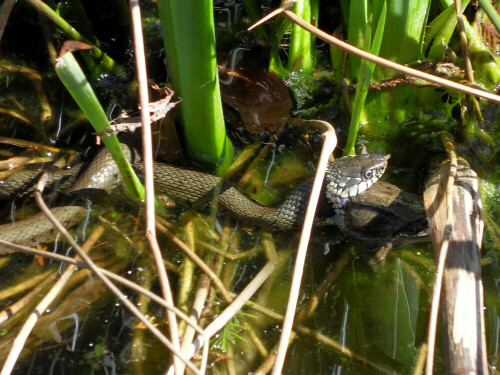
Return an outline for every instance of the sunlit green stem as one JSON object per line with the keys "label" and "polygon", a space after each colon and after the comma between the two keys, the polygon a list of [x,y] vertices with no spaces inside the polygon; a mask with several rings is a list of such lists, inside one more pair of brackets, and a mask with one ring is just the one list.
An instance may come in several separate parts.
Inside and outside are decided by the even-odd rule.
{"label": "sunlit green stem", "polygon": [[[405,0],[403,1],[387,1],[387,17],[383,39],[379,55],[394,62],[405,63],[416,60],[422,56],[424,35],[430,6],[430,0]],[[374,74],[374,80],[381,80],[391,78],[400,74],[386,68],[376,67]],[[372,1],[373,7],[374,20],[378,19],[384,1],[378,0]]]}
{"label": "sunlit green stem", "polygon": [[[361,114],[368,91],[369,86],[375,67],[374,63],[363,60],[360,67],[360,73],[356,89],[355,99],[352,109],[352,113],[348,136],[348,137],[344,151],[344,155],[353,155],[355,142],[357,137],[360,123]],[[387,11],[387,7],[385,1],[384,2],[371,48],[371,53],[377,55],[379,53],[383,35]],[[367,26],[366,31],[366,35],[371,35],[371,28]]]}
{"label": "sunlit green stem", "polygon": [[[371,31],[372,29],[370,23],[373,19],[372,12],[371,3],[366,0],[353,0],[349,2],[349,13],[347,30],[348,34],[348,42],[353,45],[366,51],[370,51],[371,41]],[[361,59],[357,56],[349,55],[349,64],[351,77],[358,78],[360,74]]]}
{"label": "sunlit green stem", "polygon": [[286,78],[288,76],[288,72],[283,65],[280,54],[280,46],[281,40],[285,34],[288,27],[291,27],[291,21],[287,18],[283,17],[280,22],[274,23],[270,35],[270,40],[271,46],[269,67],[269,71],[276,73],[278,77],[282,78]]}
{"label": "sunlit green stem", "polygon": [[[315,37],[313,35],[296,24],[292,24],[292,32],[290,37],[289,56],[287,67],[288,72],[297,71],[310,72],[314,70],[316,63]],[[318,18],[319,0],[300,0],[293,6],[293,11],[299,16],[310,23],[317,23]]]}
{"label": "sunlit green stem", "polygon": [[229,163],[233,153],[232,145],[226,135],[220,94],[216,56],[213,11],[213,4],[209,1],[176,1],[158,0],[158,6],[167,58],[167,65],[170,79],[177,94],[182,100],[177,109],[180,113],[187,145],[190,153],[199,160],[210,164],[214,166],[222,160]]}
{"label": "sunlit green stem", "polygon": [[[75,40],[89,43],[89,41],[69,24],[44,2],[37,0],[25,0],[29,4],[39,12],[50,20],[58,27],[69,37]],[[121,73],[123,69],[112,59],[98,48],[94,46],[92,50],[95,58],[99,59],[99,64],[95,66],[101,71]]]}
{"label": "sunlit green stem", "polygon": [[123,151],[117,138],[116,134],[112,133],[107,117],[84,74],[77,62],[72,53],[67,53],[56,61],[55,68],[58,76],[86,116],[98,135],[101,135],[103,142],[109,151],[118,166],[129,193],[133,197],[143,200],[145,196],[143,187],[133,170]]}

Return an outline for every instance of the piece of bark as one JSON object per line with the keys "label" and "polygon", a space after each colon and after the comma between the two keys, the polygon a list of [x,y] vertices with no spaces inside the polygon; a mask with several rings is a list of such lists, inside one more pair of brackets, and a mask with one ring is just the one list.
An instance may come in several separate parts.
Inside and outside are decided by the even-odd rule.
{"label": "piece of bark", "polygon": [[488,374],[483,307],[483,288],[481,278],[481,262],[480,251],[484,226],[481,216],[481,204],[478,192],[478,176],[464,161],[459,161],[456,180],[451,192],[453,196],[451,228],[447,228],[446,188],[447,172],[449,168],[449,162],[444,163],[429,179],[424,195],[424,205],[429,219],[436,260],[438,259],[445,230],[450,229],[451,233],[443,278],[440,307],[443,330],[446,373],[455,375],[472,374]]}

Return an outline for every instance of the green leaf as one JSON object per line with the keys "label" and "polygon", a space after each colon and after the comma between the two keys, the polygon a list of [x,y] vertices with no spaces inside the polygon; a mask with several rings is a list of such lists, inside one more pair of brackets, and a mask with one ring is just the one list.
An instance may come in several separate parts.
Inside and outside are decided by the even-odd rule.
{"label": "green leaf", "polygon": [[[368,16],[372,14],[370,3],[366,0],[354,0],[350,1],[348,28],[348,42],[353,45],[366,51],[370,51],[371,39],[371,20]],[[350,72],[352,77],[359,77],[360,73],[360,67],[361,61],[359,57],[351,55],[349,59]]]}
{"label": "green leaf", "polygon": [[[430,23],[427,29],[424,41],[424,45],[428,47],[427,55],[429,59],[443,60],[445,56],[445,49],[443,45],[447,45],[449,42],[455,30],[457,23],[455,4],[453,3]],[[464,0],[462,3],[462,12],[469,3],[470,0]]]}
{"label": "green leaf", "polygon": [[89,83],[72,53],[68,52],[61,57],[57,59],[55,66],[56,73],[96,131],[97,134],[101,136],[103,142],[109,151],[116,163],[121,173],[130,195],[135,198],[143,200],[145,196],[144,189],[131,166],[121,147],[116,134],[112,133],[110,125],[105,113]]}
{"label": "green leaf", "polygon": [[[424,35],[430,4],[430,0],[395,0],[387,2],[387,20],[385,26],[384,39],[380,51],[380,56],[395,62],[402,63],[407,63],[418,59],[422,54]],[[400,74],[381,67],[377,67],[374,74],[375,81],[386,79]],[[382,7],[379,0],[374,0],[373,3],[374,12]]]}
{"label": "green leaf", "polygon": [[[356,88],[355,100],[353,105],[348,137],[344,153],[344,155],[354,155],[354,147],[357,136],[360,123],[361,114],[368,91],[369,86],[375,67],[374,63],[363,60],[361,63],[360,74]],[[384,0],[374,37],[371,50],[371,54],[378,55],[381,47],[387,13],[387,6],[385,0]]]}

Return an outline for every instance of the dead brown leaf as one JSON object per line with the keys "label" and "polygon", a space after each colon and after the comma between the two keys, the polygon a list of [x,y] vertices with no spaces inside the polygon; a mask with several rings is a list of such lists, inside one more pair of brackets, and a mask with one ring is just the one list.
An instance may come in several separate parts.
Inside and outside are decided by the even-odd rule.
{"label": "dead brown leaf", "polygon": [[259,68],[238,68],[237,71],[232,71],[227,68],[219,69],[221,80],[221,95],[224,103],[238,111],[247,130],[254,133],[269,132],[275,132],[281,124],[281,119],[288,116],[292,106],[292,102],[286,86],[283,81],[274,74]]}

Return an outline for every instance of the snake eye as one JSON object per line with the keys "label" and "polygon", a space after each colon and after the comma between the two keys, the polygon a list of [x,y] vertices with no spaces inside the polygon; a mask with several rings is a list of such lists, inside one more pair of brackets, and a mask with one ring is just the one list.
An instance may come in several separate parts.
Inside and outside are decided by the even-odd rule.
{"label": "snake eye", "polygon": [[371,179],[373,175],[373,171],[372,170],[368,170],[364,172],[364,177],[367,179]]}

